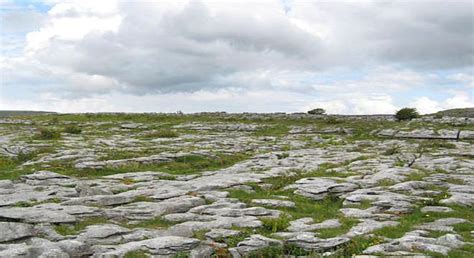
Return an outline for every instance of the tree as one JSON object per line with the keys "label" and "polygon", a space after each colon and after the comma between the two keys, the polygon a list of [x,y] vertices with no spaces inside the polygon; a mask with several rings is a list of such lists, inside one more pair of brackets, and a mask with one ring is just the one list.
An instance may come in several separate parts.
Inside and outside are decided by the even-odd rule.
{"label": "tree", "polygon": [[324,109],[320,108],[316,108],[311,110],[310,109],[307,113],[309,114],[316,115],[323,115],[327,112]]}
{"label": "tree", "polygon": [[410,120],[416,118],[420,116],[416,109],[414,108],[403,108],[398,111],[397,111],[395,115],[396,119],[400,121],[405,120]]}

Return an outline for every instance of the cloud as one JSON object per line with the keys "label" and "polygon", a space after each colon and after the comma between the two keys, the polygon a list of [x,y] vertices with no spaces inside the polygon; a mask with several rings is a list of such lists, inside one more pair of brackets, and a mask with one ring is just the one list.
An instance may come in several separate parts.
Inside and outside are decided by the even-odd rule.
{"label": "cloud", "polygon": [[474,107],[474,99],[473,95],[463,91],[452,91],[452,96],[444,100],[439,101],[434,100],[427,97],[422,97],[418,98],[410,104],[413,107],[417,108],[418,111],[423,114],[427,114],[434,113],[441,110],[448,109],[460,108],[469,107]]}
{"label": "cloud", "polygon": [[[51,7],[47,13],[37,12],[33,9],[9,7],[7,13],[1,13],[12,26],[2,32],[9,43],[1,42],[0,71],[2,75],[2,101],[9,98],[14,91],[45,96],[56,96],[51,101],[57,103],[83,99],[87,103],[105,100],[115,103],[121,98],[138,103],[146,99],[180,98],[195,100],[200,97],[216,103],[215,108],[221,107],[220,98],[224,96],[230,110],[253,110],[242,105],[252,104],[241,99],[240,94],[265,104],[268,110],[294,111],[314,105],[323,105],[331,112],[354,113],[388,113],[403,105],[411,102],[428,111],[449,105],[447,96],[444,104],[436,104],[421,97],[440,93],[445,85],[464,87],[461,91],[465,95],[473,86],[472,73],[474,53],[473,5],[471,1],[362,1],[269,1],[137,1],[46,1]],[[473,102],[464,98],[451,100],[466,106]],[[24,33],[21,37],[10,36],[18,32]],[[416,92],[412,97],[400,96]],[[121,107],[111,103],[105,107]],[[274,96],[271,101],[262,96]],[[286,96],[292,96],[290,104]]]}

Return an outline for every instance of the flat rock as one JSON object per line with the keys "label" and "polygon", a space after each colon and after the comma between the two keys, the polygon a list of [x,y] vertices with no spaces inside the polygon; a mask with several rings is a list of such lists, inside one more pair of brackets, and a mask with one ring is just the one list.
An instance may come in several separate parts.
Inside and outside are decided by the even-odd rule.
{"label": "flat rock", "polygon": [[291,201],[280,200],[270,199],[253,199],[252,202],[252,204],[267,206],[272,207],[291,207],[289,208],[295,207],[295,203]]}
{"label": "flat rock", "polygon": [[453,212],[453,209],[449,208],[450,207],[440,206],[426,206],[422,208],[421,207],[421,212],[426,213],[432,212],[439,213],[446,213]]}
{"label": "flat rock", "polygon": [[124,244],[116,245],[106,245],[96,246],[94,252],[94,256],[111,257],[117,256],[121,257],[128,252],[142,250],[153,255],[170,255],[185,251],[189,251],[198,246],[200,241],[196,239],[183,237],[173,236],[164,236],[145,240],[129,242]]}
{"label": "flat rock", "polygon": [[287,242],[295,245],[306,250],[322,252],[336,248],[350,241],[350,238],[345,237],[341,237],[327,238],[325,239],[312,236],[308,234],[301,234],[289,239]]}
{"label": "flat rock", "polygon": [[241,232],[237,230],[221,229],[212,229],[212,230],[206,233],[205,236],[214,240],[217,240],[230,237],[236,236],[240,234],[241,234]]}
{"label": "flat rock", "polygon": [[311,218],[303,218],[290,222],[290,226],[287,229],[288,231],[293,232],[297,232],[312,231],[322,229],[333,228],[337,228],[341,226],[341,223],[336,219],[332,219],[326,220],[320,223],[314,223],[313,219]]}
{"label": "flat rock", "polygon": [[76,221],[75,217],[63,211],[53,210],[55,211],[42,208],[30,207],[26,208],[18,207],[10,207],[8,208],[0,208],[0,219],[4,219],[8,220],[24,222],[29,223],[71,223]]}
{"label": "flat rock", "polygon": [[364,219],[358,224],[357,225],[352,227],[346,235],[347,236],[351,238],[356,236],[363,235],[384,227],[395,226],[399,225],[399,222],[393,221],[382,221],[382,222],[370,219]]}
{"label": "flat rock", "polygon": [[279,246],[283,245],[283,242],[279,240],[273,239],[257,234],[256,235],[252,235],[241,242],[239,242],[235,248],[230,248],[229,251],[232,255],[234,257],[244,257],[253,251],[255,251],[266,247],[273,246]]}
{"label": "flat rock", "polygon": [[24,223],[8,222],[0,222],[0,242],[5,242],[20,239],[34,235],[34,229],[32,225]]}

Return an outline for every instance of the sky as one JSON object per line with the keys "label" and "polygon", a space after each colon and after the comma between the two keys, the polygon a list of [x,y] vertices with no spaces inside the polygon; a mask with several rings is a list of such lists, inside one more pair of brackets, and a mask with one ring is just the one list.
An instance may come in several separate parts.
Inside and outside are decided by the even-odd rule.
{"label": "sky", "polygon": [[424,114],[452,108],[474,107],[474,0],[359,0],[355,1],[303,0],[214,0],[188,1],[182,0],[112,1],[0,0],[0,110],[42,110],[62,112],[191,112],[214,111],[241,112],[301,112],[320,107],[329,113],[348,114],[390,114],[403,107],[414,107]]}

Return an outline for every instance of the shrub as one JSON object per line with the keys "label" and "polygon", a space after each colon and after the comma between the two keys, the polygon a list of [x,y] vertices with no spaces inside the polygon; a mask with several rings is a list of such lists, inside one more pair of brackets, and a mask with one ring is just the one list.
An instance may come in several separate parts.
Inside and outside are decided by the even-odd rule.
{"label": "shrub", "polygon": [[405,120],[410,120],[416,118],[420,116],[416,109],[414,108],[403,108],[398,111],[397,111],[395,115],[396,119],[400,121]]}
{"label": "shrub", "polygon": [[68,127],[67,125],[63,131],[66,133],[75,134],[80,134],[82,131],[82,129],[76,125],[68,125]]}
{"label": "shrub", "polygon": [[311,110],[310,109],[307,113],[309,114],[316,115],[323,115],[327,112],[324,109],[320,108],[316,108]]}
{"label": "shrub", "polygon": [[58,139],[61,137],[61,133],[58,131],[50,129],[44,128],[39,128],[37,133],[34,138],[37,139],[45,140]]}

